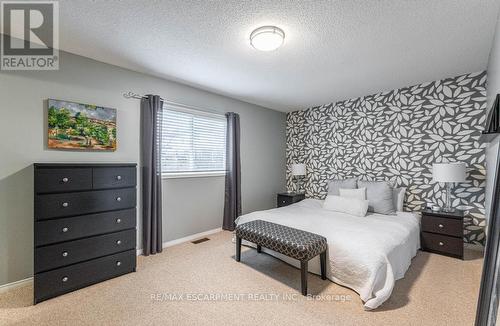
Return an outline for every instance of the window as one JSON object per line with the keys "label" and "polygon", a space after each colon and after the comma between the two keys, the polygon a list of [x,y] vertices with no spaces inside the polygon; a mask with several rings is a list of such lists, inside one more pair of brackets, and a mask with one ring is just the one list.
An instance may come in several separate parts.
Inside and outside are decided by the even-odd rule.
{"label": "window", "polygon": [[213,114],[166,105],[163,112],[161,155],[162,172],[164,176],[189,176],[217,174],[225,172],[226,120],[224,115]]}

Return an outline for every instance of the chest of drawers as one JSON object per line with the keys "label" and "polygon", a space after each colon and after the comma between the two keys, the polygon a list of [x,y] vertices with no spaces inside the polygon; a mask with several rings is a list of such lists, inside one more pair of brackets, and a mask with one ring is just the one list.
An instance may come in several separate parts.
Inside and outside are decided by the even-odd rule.
{"label": "chest of drawers", "polygon": [[48,299],[104,280],[135,271],[136,263],[136,164],[35,164],[34,169],[34,298],[35,304]]}

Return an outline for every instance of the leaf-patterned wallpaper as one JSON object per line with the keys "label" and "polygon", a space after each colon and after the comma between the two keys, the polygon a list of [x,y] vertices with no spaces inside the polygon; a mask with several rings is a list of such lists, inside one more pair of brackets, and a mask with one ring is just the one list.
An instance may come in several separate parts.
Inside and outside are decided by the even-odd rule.
{"label": "leaf-patterned wallpaper", "polygon": [[[467,210],[463,237],[466,242],[484,245],[485,153],[485,145],[478,141],[485,122],[486,100],[486,72],[478,72],[362,97],[288,113],[287,118],[287,165],[294,163],[307,163],[307,173],[304,183],[307,198],[324,198],[327,193],[327,184],[330,179],[353,177],[370,180],[387,180],[406,187],[405,210],[417,211],[429,201],[444,207],[445,195],[444,184],[432,183],[432,162],[462,161],[467,163],[468,171],[467,182],[456,184],[453,190],[452,205]],[[295,188],[288,170],[287,185],[289,189]]]}

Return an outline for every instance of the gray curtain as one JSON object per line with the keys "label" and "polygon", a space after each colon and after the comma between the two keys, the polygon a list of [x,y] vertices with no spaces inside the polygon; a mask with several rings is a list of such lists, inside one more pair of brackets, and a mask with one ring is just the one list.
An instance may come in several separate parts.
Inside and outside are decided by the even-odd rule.
{"label": "gray curtain", "polygon": [[240,122],[239,115],[236,113],[230,112],[226,114],[227,121],[226,144],[226,165],[225,188],[225,197],[223,223],[223,230],[234,230],[235,226],[234,220],[241,215],[241,175],[240,152]]}
{"label": "gray curtain", "polygon": [[142,184],[142,211],[143,227],[142,231],[143,235],[143,255],[155,254],[162,251],[162,206],[161,161],[160,162],[162,112],[163,102],[159,96],[155,95],[148,95],[141,100],[141,162]]}

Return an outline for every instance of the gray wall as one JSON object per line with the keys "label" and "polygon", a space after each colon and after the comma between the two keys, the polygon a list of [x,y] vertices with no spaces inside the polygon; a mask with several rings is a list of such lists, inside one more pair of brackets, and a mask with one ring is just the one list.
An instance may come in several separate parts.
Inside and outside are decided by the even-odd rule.
{"label": "gray wall", "polygon": [[489,58],[488,66],[487,70],[488,78],[487,90],[488,106],[488,110],[491,106],[495,98],[496,94],[500,93],[500,15],[497,23],[495,35]]}
{"label": "gray wall", "polygon": [[[176,83],[153,77],[66,53],[61,53],[60,70],[43,72],[0,72],[0,188],[0,285],[32,276],[33,216],[33,180],[32,163],[37,162],[139,162],[139,101],[122,98],[122,93],[129,90],[144,94],[150,93],[159,94],[173,101],[223,112],[228,111],[238,112],[241,118],[242,202],[244,212],[274,207],[275,193],[285,188],[285,114]],[[44,100],[48,98],[68,100],[117,108],[118,148],[116,152],[110,153],[53,151],[45,149],[44,132]],[[208,178],[164,179],[164,242],[220,227],[222,218],[224,182],[224,177],[206,177]]]}
{"label": "gray wall", "polygon": [[[487,70],[488,79],[487,88],[487,106],[488,112],[492,106],[496,96],[500,91],[500,15],[497,23],[494,40],[491,50]],[[488,221],[491,208],[491,206],[495,176],[495,168],[498,163],[498,152],[500,137],[496,137],[489,145],[486,152],[486,165],[487,169],[486,184],[485,214]]]}

